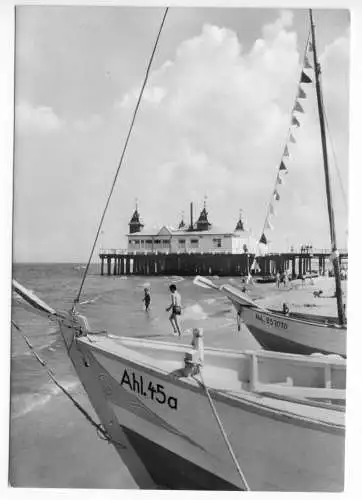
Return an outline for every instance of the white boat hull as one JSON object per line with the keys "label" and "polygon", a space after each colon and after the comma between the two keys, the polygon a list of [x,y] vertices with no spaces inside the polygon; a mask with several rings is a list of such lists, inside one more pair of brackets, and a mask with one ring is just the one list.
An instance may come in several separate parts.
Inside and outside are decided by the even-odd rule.
{"label": "white boat hull", "polygon": [[[108,340],[96,340],[90,341],[86,338],[74,341],[69,352],[75,367],[98,414],[97,407],[107,407],[118,423],[130,445],[134,448],[145,470],[140,484],[144,485],[143,481],[147,473],[157,486],[178,489],[242,489],[242,484],[219,430],[203,388],[193,379],[179,379],[161,370],[145,364],[135,350],[124,349],[124,355],[117,353],[119,342],[131,342],[126,338],[114,343],[117,348],[114,352]],[[241,396],[237,376],[231,386],[235,385],[235,391],[218,389],[212,391],[213,400],[240,465],[252,490],[299,491],[341,491],[343,487],[344,439],[343,413],[336,411],[337,421],[322,420],[303,414],[299,415],[293,414],[293,404],[280,400],[271,404],[270,398],[246,391]],[[175,351],[176,345],[170,344],[166,349],[171,356],[170,368],[174,367],[175,356],[182,360],[182,348]],[[156,360],[164,355],[162,348],[157,354]],[[319,409],[320,415],[328,414],[329,410]],[[134,464],[130,463],[130,470],[134,475]],[[235,375],[234,370],[229,370],[232,379]],[[143,341],[143,345],[150,345],[150,341]],[[210,377],[206,371],[205,380]],[[153,396],[150,387],[155,389]],[[234,356],[232,364],[237,363]],[[105,425],[104,417],[99,415]],[[228,372],[224,368],[223,376]]]}

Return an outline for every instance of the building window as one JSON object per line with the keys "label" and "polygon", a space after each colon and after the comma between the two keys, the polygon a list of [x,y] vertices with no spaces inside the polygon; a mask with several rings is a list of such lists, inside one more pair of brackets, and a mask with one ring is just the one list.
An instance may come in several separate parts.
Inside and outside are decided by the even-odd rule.
{"label": "building window", "polygon": [[178,246],[181,250],[182,249],[186,248],[186,240],[184,239],[179,239],[178,242]]}
{"label": "building window", "polygon": [[222,239],[220,238],[214,238],[213,240],[213,244],[214,248],[221,248],[222,246]]}
{"label": "building window", "polygon": [[138,245],[138,248],[140,244],[140,240],[134,240],[134,244],[137,248]]}
{"label": "building window", "polygon": [[162,240],[162,248],[167,249],[169,248],[169,240]]}
{"label": "building window", "polygon": [[145,240],[146,249],[152,249],[152,240]]}
{"label": "building window", "polygon": [[191,246],[191,248],[199,248],[199,240],[197,239],[192,239],[190,240]]}

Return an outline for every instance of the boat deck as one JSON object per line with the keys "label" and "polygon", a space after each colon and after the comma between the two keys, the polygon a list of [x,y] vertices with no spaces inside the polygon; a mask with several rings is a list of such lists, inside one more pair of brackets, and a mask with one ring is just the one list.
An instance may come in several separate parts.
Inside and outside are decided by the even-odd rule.
{"label": "boat deck", "polygon": [[[344,428],[345,376],[345,361],[341,359],[331,359],[327,357],[309,357],[264,351],[235,351],[226,349],[209,348],[205,350],[205,360],[202,373],[206,385],[216,395],[222,396],[277,412]],[[191,350],[189,345],[142,339],[89,335],[78,340],[93,351],[97,351],[106,355],[127,361],[157,372],[164,377],[172,377],[184,367],[184,355]],[[199,383],[193,377],[175,377],[195,388],[200,388]],[[309,366],[308,376],[304,373]],[[285,365],[285,370],[279,369]],[[288,372],[292,376],[285,376]]]}

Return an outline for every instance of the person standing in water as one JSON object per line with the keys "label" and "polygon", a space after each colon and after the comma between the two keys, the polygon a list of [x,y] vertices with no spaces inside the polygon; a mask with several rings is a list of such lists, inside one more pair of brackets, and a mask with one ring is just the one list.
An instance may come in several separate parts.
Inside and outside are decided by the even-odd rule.
{"label": "person standing in water", "polygon": [[169,288],[171,295],[171,305],[166,308],[166,312],[171,310],[171,313],[169,319],[174,330],[174,334],[178,334],[178,336],[182,336],[178,322],[178,318],[181,314],[181,297],[176,288],[176,284],[171,284]]}
{"label": "person standing in water", "polygon": [[143,301],[145,304],[145,310],[147,313],[150,305],[151,299],[151,298],[148,287],[147,289],[146,287],[144,290],[144,296]]}

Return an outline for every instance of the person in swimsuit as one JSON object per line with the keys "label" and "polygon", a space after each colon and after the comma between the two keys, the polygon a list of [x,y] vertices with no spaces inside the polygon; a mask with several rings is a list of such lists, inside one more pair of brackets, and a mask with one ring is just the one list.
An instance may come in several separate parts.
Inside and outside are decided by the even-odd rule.
{"label": "person in swimsuit", "polygon": [[174,331],[174,334],[178,334],[178,336],[182,336],[178,322],[178,318],[181,314],[181,297],[176,288],[176,284],[171,284],[169,288],[171,295],[171,303],[166,309],[166,311],[171,311],[169,319]]}
{"label": "person in swimsuit", "polygon": [[145,304],[145,310],[147,313],[150,305],[151,299],[151,298],[148,287],[147,289],[146,287],[144,290],[144,296],[143,301]]}

